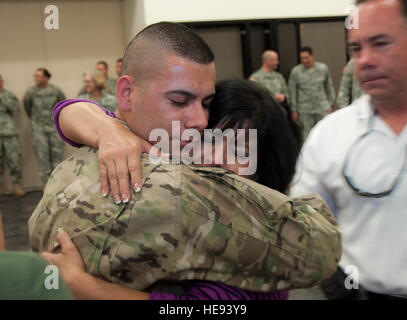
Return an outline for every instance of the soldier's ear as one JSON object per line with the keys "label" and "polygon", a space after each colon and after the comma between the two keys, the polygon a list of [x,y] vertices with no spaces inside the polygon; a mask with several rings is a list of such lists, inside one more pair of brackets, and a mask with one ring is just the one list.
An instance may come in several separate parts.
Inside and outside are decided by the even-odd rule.
{"label": "soldier's ear", "polygon": [[116,91],[116,95],[118,102],[119,109],[123,110],[124,111],[130,111],[131,109],[131,93],[133,89],[133,80],[130,76],[126,75],[125,76],[121,76],[117,81]]}

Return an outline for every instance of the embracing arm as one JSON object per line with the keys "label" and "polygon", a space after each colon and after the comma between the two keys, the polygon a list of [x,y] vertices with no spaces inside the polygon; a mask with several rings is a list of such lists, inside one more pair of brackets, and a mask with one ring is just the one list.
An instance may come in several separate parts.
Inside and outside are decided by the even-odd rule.
{"label": "embracing arm", "polygon": [[110,186],[115,203],[128,202],[131,197],[129,182],[129,175],[131,179],[131,184],[135,192],[140,191],[142,185],[141,180],[141,171],[140,160],[142,152],[149,153],[152,147],[148,142],[138,137],[128,130],[118,121],[114,119],[115,115],[92,101],[88,100],[68,100],[57,103],[54,109],[54,120],[57,130],[63,139],[68,143],[74,146],[78,147],[82,145],[87,145],[99,149],[98,156],[101,190],[104,196],[108,195]]}
{"label": "embracing arm", "polygon": [[113,128],[121,126],[118,122],[114,120],[114,114],[108,113],[100,106],[88,100],[67,100],[56,104],[54,111],[54,120],[56,128],[63,139],[70,144],[77,147],[82,145],[86,145],[97,148],[100,138],[104,133],[109,132]]}
{"label": "embracing arm", "polygon": [[83,300],[100,300],[111,300],[115,299],[122,300],[126,300],[130,299],[135,300],[148,300],[150,296],[148,293],[140,291],[129,289],[123,286],[105,281],[86,273],[82,259],[74,244],[67,233],[61,229],[57,235],[57,240],[61,247],[61,253],[56,254],[48,253],[42,253],[42,256],[51,263],[57,266],[65,282],[75,297],[75,298]]}

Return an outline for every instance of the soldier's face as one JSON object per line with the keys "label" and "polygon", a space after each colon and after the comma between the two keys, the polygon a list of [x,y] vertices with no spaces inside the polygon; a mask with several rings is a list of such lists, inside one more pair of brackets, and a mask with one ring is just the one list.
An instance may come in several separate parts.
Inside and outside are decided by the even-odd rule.
{"label": "soldier's face", "polygon": [[406,78],[407,68],[407,18],[403,17],[399,1],[394,0],[392,1],[367,3],[363,5],[359,6],[359,29],[351,30],[349,34],[349,50],[355,62],[354,65],[356,75],[364,91],[377,101],[385,101],[397,99],[406,95],[407,91],[407,82]]}
{"label": "soldier's face", "polygon": [[305,67],[306,68],[311,68],[313,65],[314,59],[313,55],[312,55],[308,52],[301,52],[300,54],[300,58],[301,62]]}
{"label": "soldier's face", "polygon": [[[168,133],[170,140],[170,147],[172,140],[179,140],[184,130],[189,129],[195,129],[201,132],[207,127],[209,112],[209,107],[215,93],[215,65],[212,63],[205,65],[196,63],[169,53],[164,55],[162,66],[156,76],[150,80],[146,80],[144,84],[135,84],[130,96],[132,108],[132,112],[130,121],[126,121],[134,132],[143,138],[149,141],[150,132],[155,129],[163,129]],[[172,121],[178,121],[180,126],[179,136],[177,132],[172,132]],[[181,148],[188,144],[188,141],[181,141]]]}
{"label": "soldier's face", "polygon": [[48,81],[48,78],[44,75],[42,71],[38,70],[34,73],[34,81],[38,87],[39,86],[42,85]]}
{"label": "soldier's face", "polygon": [[271,70],[276,70],[278,66],[279,62],[279,60],[278,55],[273,55],[273,57],[269,59],[269,63],[271,68],[273,69]]}
{"label": "soldier's face", "polygon": [[103,65],[105,64],[97,64],[96,66],[96,70],[100,71],[101,72],[107,77],[108,75],[108,69]]}

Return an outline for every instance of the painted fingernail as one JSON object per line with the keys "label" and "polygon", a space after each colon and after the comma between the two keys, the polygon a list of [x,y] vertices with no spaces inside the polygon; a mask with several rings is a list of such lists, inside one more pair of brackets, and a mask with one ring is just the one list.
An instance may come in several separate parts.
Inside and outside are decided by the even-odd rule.
{"label": "painted fingernail", "polygon": [[63,231],[62,227],[59,227],[57,230],[58,234],[59,233]]}
{"label": "painted fingernail", "polygon": [[127,194],[122,194],[121,198],[123,202],[124,203],[128,203],[129,202],[129,198],[128,198]]}
{"label": "painted fingernail", "polygon": [[105,197],[109,196],[108,195],[108,192],[104,189],[102,192],[102,196]]}
{"label": "painted fingernail", "polygon": [[137,183],[134,185],[134,189],[136,193],[137,193],[141,191],[141,189]]}
{"label": "painted fingernail", "polygon": [[114,198],[114,200],[116,204],[120,204],[122,201],[120,196],[119,195],[115,195]]}

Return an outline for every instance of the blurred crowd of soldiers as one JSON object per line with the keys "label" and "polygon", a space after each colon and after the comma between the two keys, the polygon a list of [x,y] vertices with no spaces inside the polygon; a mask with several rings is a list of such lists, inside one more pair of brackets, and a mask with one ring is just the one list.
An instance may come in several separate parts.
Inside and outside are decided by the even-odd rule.
{"label": "blurred crowd of soldiers", "polygon": [[[23,99],[23,105],[31,123],[33,136],[33,145],[38,158],[39,168],[39,175],[45,185],[52,171],[63,159],[64,142],[59,136],[54,125],[52,111],[56,103],[66,99],[65,95],[61,89],[49,83],[51,76],[50,72],[44,68],[38,68],[34,74],[35,85],[27,90]],[[24,196],[25,192],[21,186],[22,177],[21,168],[21,149],[18,136],[18,129],[12,113],[18,108],[18,100],[15,94],[4,88],[4,80],[0,74],[0,196],[3,192],[3,153],[10,171],[10,176],[13,186],[13,193],[18,196]],[[92,100],[113,112],[118,108],[115,93],[117,79],[108,78],[108,64],[103,61],[98,61],[94,72],[85,72],[83,76],[83,86],[78,94],[78,98]],[[117,59],[116,64],[116,73],[119,78],[121,70],[122,59]]]}
{"label": "blurred crowd of soldiers", "polygon": [[[277,101],[285,107],[285,110],[293,122],[298,124],[301,129],[303,141],[304,141],[315,124],[328,114],[334,110],[335,94],[330,73],[326,64],[316,61],[311,47],[304,47],[300,49],[300,57],[301,63],[293,68],[290,74],[288,82],[288,87],[283,75],[276,71],[279,63],[279,58],[277,52],[270,50],[265,51],[262,56],[262,67],[250,76],[250,80],[257,82],[263,85],[271,91]],[[347,106],[362,95],[362,91],[353,73],[353,61],[350,60],[344,70],[336,102],[338,107],[342,108]]]}

